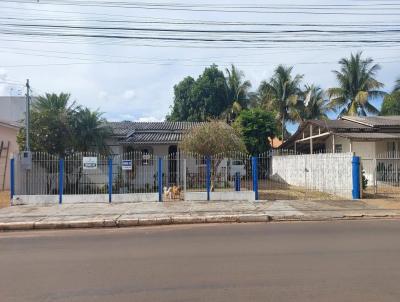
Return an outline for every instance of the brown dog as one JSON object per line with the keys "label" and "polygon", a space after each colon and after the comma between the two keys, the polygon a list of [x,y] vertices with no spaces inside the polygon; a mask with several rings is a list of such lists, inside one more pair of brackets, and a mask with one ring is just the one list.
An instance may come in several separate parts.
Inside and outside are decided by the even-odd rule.
{"label": "brown dog", "polygon": [[180,186],[175,186],[174,184],[174,186],[167,188],[168,187],[164,187],[164,195],[166,198],[173,199],[180,199],[181,192],[182,190]]}
{"label": "brown dog", "polygon": [[181,194],[181,187],[179,186],[175,186],[175,184],[172,188],[172,199],[179,199]]}

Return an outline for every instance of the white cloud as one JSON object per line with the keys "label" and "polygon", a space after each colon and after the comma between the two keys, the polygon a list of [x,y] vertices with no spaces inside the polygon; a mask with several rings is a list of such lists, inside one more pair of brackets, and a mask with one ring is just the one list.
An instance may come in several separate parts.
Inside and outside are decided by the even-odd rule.
{"label": "white cloud", "polygon": [[136,96],[136,92],[133,90],[126,90],[122,95],[123,98],[126,99],[131,100],[129,99],[134,99]]}
{"label": "white cloud", "polygon": [[0,80],[4,80],[3,81],[7,80],[7,72],[4,68],[0,68]]}
{"label": "white cloud", "polygon": [[[165,43],[160,47],[139,46],[142,43],[131,41],[108,41],[97,39],[90,40],[33,38],[19,41],[20,37],[16,35],[7,44],[8,48],[32,49],[37,51],[26,50],[24,55],[16,53],[4,53],[0,58],[0,78],[4,81],[30,78],[32,89],[41,92],[69,92],[78,103],[93,109],[99,108],[109,120],[122,120],[161,121],[169,111],[173,100],[173,86],[189,75],[197,78],[204,68],[214,62],[222,69],[233,63],[246,74],[246,78],[252,82],[252,90],[256,90],[261,80],[268,80],[279,63],[295,66],[294,73],[305,74],[304,82],[315,83],[325,88],[332,87],[336,82],[331,70],[337,68],[337,60],[357,50],[364,50],[366,55],[374,58],[397,56],[398,48],[364,47],[355,49],[347,47],[295,45],[287,43],[281,47],[271,44],[256,49],[236,48],[213,48],[211,44],[204,48],[183,48],[178,42],[176,47],[163,47]],[[140,17],[197,19],[201,20],[247,22],[251,16],[253,22],[282,22],[281,14],[215,14],[207,12],[159,11],[148,11],[129,9],[129,15],[140,15]],[[35,11],[35,17],[45,19],[49,17],[64,19],[70,17],[74,25],[97,24],[87,20],[100,18],[102,14],[128,15],[126,9],[93,7],[89,9],[78,6],[64,6],[60,8],[48,4],[49,10]],[[398,75],[399,62],[382,64],[383,69],[378,75],[378,79],[386,84],[386,89],[392,89],[393,81]],[[345,16],[330,16],[313,14],[310,20],[302,15],[295,22],[324,23],[348,22]],[[388,16],[360,16],[354,16],[353,23],[379,22]],[[10,88],[18,89],[19,85],[0,84],[0,95],[10,95]],[[22,9],[2,11],[2,17],[16,17]],[[243,0],[221,0],[225,5],[234,4],[243,4]],[[270,0],[277,4],[294,4],[296,0]],[[100,14],[86,20],[78,12]],[[27,11],[38,4],[17,4]],[[103,64],[99,61],[124,61],[128,61],[121,64]],[[326,0],[332,4],[349,2],[347,0]],[[253,0],[254,3],[264,4],[265,0]],[[308,4],[320,2],[317,0],[306,0]],[[93,60],[94,64],[88,64],[83,60]],[[329,64],[315,64],[319,62],[333,62]],[[169,65],[157,64],[167,61]],[[21,66],[13,69],[14,64]],[[34,57],[34,53],[42,55]],[[21,87],[23,96],[25,90]]]}
{"label": "white cloud", "polygon": [[104,91],[100,91],[98,94],[99,101],[100,100],[107,100],[108,98],[108,93]]}
{"label": "white cloud", "polygon": [[149,116],[145,117],[141,117],[135,121],[139,122],[160,122],[164,120],[162,119],[160,119],[153,116]]}

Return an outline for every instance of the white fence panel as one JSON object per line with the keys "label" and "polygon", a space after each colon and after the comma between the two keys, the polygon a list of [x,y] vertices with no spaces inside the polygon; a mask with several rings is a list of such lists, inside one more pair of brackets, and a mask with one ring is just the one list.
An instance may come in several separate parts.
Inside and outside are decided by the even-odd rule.
{"label": "white fence panel", "polygon": [[334,154],[328,153],[327,154],[295,155],[272,156],[272,169],[270,178],[274,181],[315,191],[323,192],[340,196],[346,198],[352,198],[352,163],[353,153],[348,153]]}

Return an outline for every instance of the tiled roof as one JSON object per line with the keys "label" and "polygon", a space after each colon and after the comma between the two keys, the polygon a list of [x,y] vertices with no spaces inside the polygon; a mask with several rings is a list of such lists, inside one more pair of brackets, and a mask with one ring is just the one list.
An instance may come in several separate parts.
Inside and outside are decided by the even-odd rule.
{"label": "tiled roof", "polygon": [[202,124],[201,122],[134,122],[125,121],[121,122],[109,122],[115,136],[120,138],[122,144],[148,144],[177,143],[181,140],[183,135],[186,131]]}
{"label": "tiled roof", "polygon": [[324,129],[335,131],[335,130],[346,129],[366,129],[371,128],[365,125],[361,124],[360,124],[345,120],[312,120],[309,122]]}
{"label": "tiled roof", "polygon": [[364,140],[371,140],[390,139],[399,139],[400,137],[400,133],[390,133],[370,132],[361,132],[357,133],[355,132],[351,132],[349,133],[338,133],[337,136],[354,139],[357,140],[357,139]]}
{"label": "tiled roof", "polygon": [[366,125],[372,127],[400,127],[400,116],[372,116],[368,117],[343,117],[342,119],[357,123]]}
{"label": "tiled roof", "polygon": [[140,133],[134,134],[122,142],[122,144],[150,144],[171,143],[177,143],[182,140],[183,133],[165,133],[151,132],[149,133]]}
{"label": "tiled roof", "polygon": [[295,141],[302,138],[302,133],[307,129],[310,124],[317,127],[320,127],[321,133],[326,132],[333,133],[344,137],[367,140],[370,139],[384,139],[382,138],[396,139],[400,137],[400,116],[384,116],[362,117],[345,116],[337,120],[309,120],[302,123],[299,127],[295,134],[294,134],[286,141],[282,144],[281,148],[287,148],[293,145]]}

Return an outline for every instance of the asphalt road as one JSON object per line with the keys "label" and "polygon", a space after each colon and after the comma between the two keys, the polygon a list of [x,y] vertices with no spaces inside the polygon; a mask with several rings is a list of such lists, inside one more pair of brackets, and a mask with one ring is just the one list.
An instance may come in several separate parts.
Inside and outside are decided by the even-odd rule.
{"label": "asphalt road", "polygon": [[7,233],[0,234],[0,301],[70,301],[149,301],[153,302],[166,301],[324,301],[400,301],[400,221],[342,221],[319,223],[284,223],[176,226],[123,229],[83,230]]}

